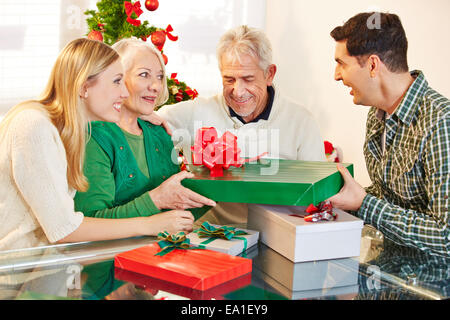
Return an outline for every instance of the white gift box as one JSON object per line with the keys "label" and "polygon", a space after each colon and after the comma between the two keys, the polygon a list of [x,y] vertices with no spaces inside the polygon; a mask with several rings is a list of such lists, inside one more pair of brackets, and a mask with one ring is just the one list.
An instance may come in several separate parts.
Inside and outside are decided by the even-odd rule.
{"label": "white gift box", "polygon": [[[254,260],[254,270],[259,269],[261,272],[260,277],[278,291],[289,298],[304,297],[310,298],[323,295],[324,293],[331,294],[347,293],[346,290],[358,284],[358,280],[359,262],[357,258],[346,258],[306,262],[294,263],[280,254],[265,245],[260,245],[258,255]],[[345,290],[338,290],[339,287],[346,288]]]}
{"label": "white gift box", "polygon": [[361,233],[363,226],[362,220],[339,209],[334,209],[338,216],[335,221],[305,222],[303,218],[293,215],[307,215],[305,212],[306,207],[290,206],[274,206],[254,204],[250,204],[248,214],[248,229],[257,230],[261,233],[261,242],[267,245],[293,262],[298,262],[355,257],[360,255],[360,247]]}
{"label": "white gift box", "polygon": [[[205,248],[211,250],[229,254],[235,256],[240,254],[244,249],[244,240],[234,238],[230,240],[226,240],[218,238],[216,238],[212,241],[205,245]],[[244,231],[248,233],[248,235],[241,235],[237,236],[238,238],[242,237],[247,240],[247,246],[246,250],[255,245],[258,241],[259,235],[258,231],[236,228],[236,230],[240,230]],[[191,231],[187,236],[190,240],[191,245],[197,246],[208,240],[210,238],[200,238],[197,233]],[[210,224],[217,228],[221,227],[220,225],[216,225]]]}
{"label": "white gift box", "polygon": [[[274,288],[277,292],[286,297],[293,300],[298,299],[306,299],[323,298],[333,296],[338,296],[348,295],[349,299],[358,294],[359,290],[358,285],[355,285],[339,287],[319,289],[299,291],[293,291],[285,287],[281,284],[272,278],[267,276],[263,279],[267,284]],[[258,272],[256,268],[253,272]]]}

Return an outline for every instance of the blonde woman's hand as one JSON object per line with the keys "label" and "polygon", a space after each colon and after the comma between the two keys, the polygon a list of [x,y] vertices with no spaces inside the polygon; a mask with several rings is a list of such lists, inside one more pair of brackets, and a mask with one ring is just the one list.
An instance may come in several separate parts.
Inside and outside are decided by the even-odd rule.
{"label": "blonde woman's hand", "polygon": [[196,208],[206,206],[216,206],[215,202],[181,185],[181,180],[195,176],[191,173],[186,171],[181,171],[168,179],[159,186],[149,192],[150,197],[158,209],[179,209],[184,210],[190,208]]}
{"label": "blonde woman's hand", "polygon": [[146,229],[145,234],[152,235],[157,235],[159,232],[166,231],[172,234],[180,231],[189,232],[193,231],[194,217],[191,212],[187,211],[179,210],[173,210],[164,212],[153,215],[147,218],[148,226],[147,231]]}

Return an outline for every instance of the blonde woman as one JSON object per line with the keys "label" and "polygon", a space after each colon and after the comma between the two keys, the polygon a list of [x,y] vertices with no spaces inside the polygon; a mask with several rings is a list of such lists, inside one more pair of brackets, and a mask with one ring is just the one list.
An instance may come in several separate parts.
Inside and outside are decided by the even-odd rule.
{"label": "blonde woman", "polygon": [[[92,124],[92,137],[87,146],[84,171],[89,180],[90,188],[85,192],[78,192],[75,198],[76,209],[82,211],[86,216],[102,218],[125,218],[147,216],[158,217],[162,211],[174,209],[188,209],[193,213],[188,215],[191,219],[197,219],[216,203],[182,186],[180,181],[193,175],[185,171],[181,172],[178,164],[172,162],[171,158],[173,143],[165,130],[161,127],[139,119],[143,115],[151,115],[155,107],[164,104],[168,98],[168,94],[164,64],[160,53],[153,45],[134,38],[121,40],[113,46],[120,55],[125,69],[124,81],[130,94],[123,104],[120,114],[120,120],[116,123],[96,122]],[[185,231],[192,231],[192,225],[185,225]]]}
{"label": "blonde woman", "polygon": [[192,223],[189,217],[182,219],[178,216],[187,216],[184,211],[171,211],[157,217],[116,220],[87,218],[80,212],[75,212],[73,198],[76,190],[83,191],[88,190],[88,182],[82,171],[85,152],[86,127],[89,120],[119,121],[119,113],[121,104],[129,95],[123,81],[123,68],[118,54],[110,47],[100,42],[86,39],[78,39],[69,43],[61,52],[54,65],[47,86],[40,99],[21,103],[10,110],[0,125],[0,250],[31,247],[58,242],[72,242],[114,239],[142,235],[156,235],[162,228],[177,231]]}

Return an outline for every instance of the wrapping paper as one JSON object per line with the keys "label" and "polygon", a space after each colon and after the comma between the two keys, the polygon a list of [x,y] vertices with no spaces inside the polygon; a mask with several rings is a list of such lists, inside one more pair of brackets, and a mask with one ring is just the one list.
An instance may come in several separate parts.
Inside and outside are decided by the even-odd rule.
{"label": "wrapping paper", "polygon": [[155,243],[116,255],[114,261],[115,267],[153,277],[198,290],[206,290],[248,273],[252,271],[252,260],[205,249],[184,250],[180,249],[175,249],[163,256],[154,255],[162,250],[156,242]]}
{"label": "wrapping paper", "polygon": [[121,269],[115,268],[115,277],[120,280],[131,282],[138,286],[150,291],[159,290],[194,300],[209,300],[213,298],[217,300],[223,299],[223,295],[234,291],[249,285],[251,282],[252,274],[250,273],[231,280],[211,288],[203,291],[184,286],[178,285],[171,282],[125,270]]}
{"label": "wrapping paper", "polygon": [[[247,163],[239,168],[231,167],[223,172],[223,177],[211,177],[208,167],[189,166],[195,177],[190,179],[184,179],[181,183],[186,187],[215,201],[277,205],[285,205],[306,206],[310,204],[318,204],[339,192],[343,185],[343,180],[334,163],[293,160],[263,159],[255,163]],[[353,175],[353,164],[343,164],[349,171]]]}

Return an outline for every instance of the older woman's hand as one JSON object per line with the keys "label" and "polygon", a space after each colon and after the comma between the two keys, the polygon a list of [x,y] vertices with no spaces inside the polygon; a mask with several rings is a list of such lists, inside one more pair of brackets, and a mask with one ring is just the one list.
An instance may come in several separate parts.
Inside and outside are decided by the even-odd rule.
{"label": "older woman's hand", "polygon": [[144,115],[140,116],[141,119],[149,122],[155,125],[159,126],[163,126],[163,127],[169,135],[172,135],[172,132],[167,121],[155,113],[153,112],[149,115]]}
{"label": "older woman's hand", "polygon": [[204,206],[216,206],[215,202],[181,185],[181,181],[186,178],[191,178],[195,175],[186,171],[181,171],[171,177],[156,188],[150,191],[149,194],[156,207],[160,209],[180,209],[184,210],[190,208],[196,208]]}

